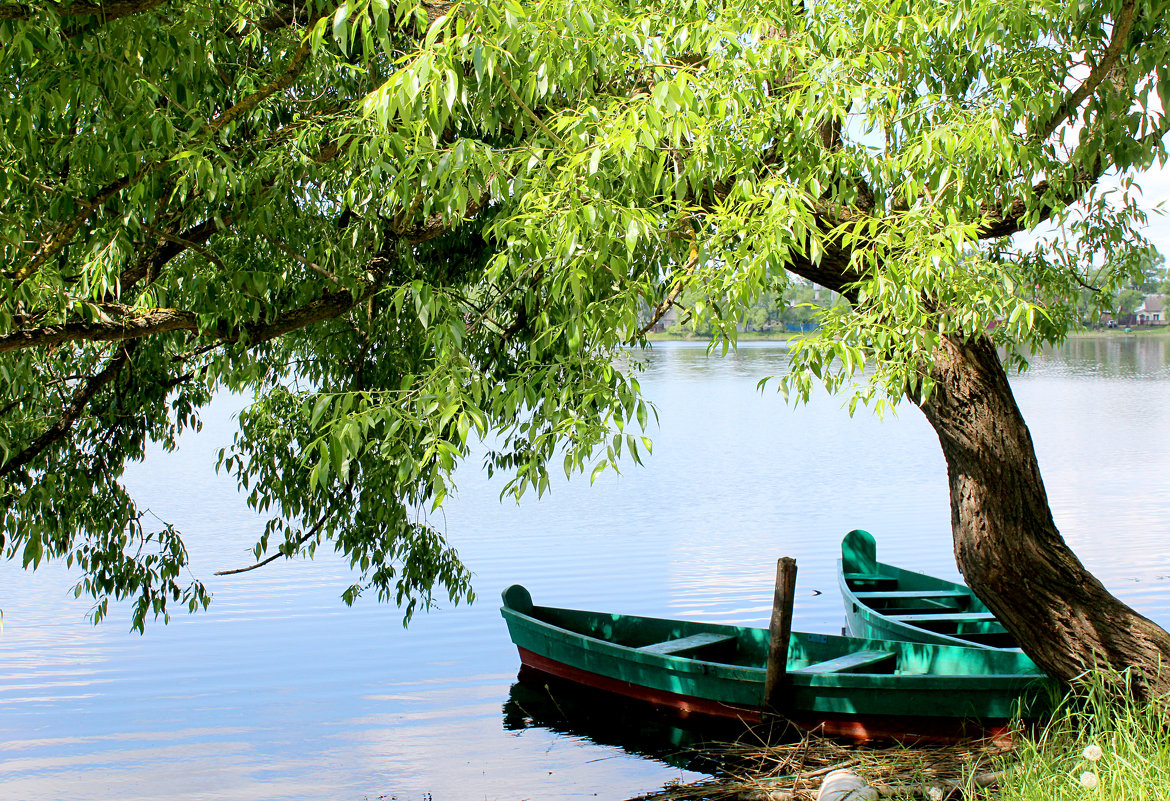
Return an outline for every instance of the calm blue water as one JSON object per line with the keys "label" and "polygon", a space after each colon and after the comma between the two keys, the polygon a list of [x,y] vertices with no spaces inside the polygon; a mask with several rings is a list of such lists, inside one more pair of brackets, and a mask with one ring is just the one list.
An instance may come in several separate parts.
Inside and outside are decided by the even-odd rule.
{"label": "calm blue water", "polygon": [[[83,621],[86,606],[69,595],[70,577],[54,566],[29,575],[12,564],[0,564],[0,799],[401,799],[622,799],[701,775],[639,754],[637,721],[620,718],[603,728],[546,721],[532,692],[512,687],[519,662],[497,611],[499,590],[514,581],[528,585],[538,603],[766,625],[777,556],[792,555],[800,566],[794,626],[804,630],[840,631],[842,615],[833,572],[841,535],[864,526],[877,535],[882,559],[954,578],[944,463],[932,430],[913,407],[881,422],[861,411],[853,420],[832,397],[794,409],[755,382],[785,370],[785,349],[773,344],[745,345],[736,356],[708,358],[703,345],[656,345],[641,383],[660,411],[655,450],[645,467],[558,486],[542,501],[504,502],[471,464],[460,476],[460,492],[438,519],[475,573],[478,603],[419,615],[405,631],[396,609],[364,601],[349,609],[337,597],[348,583],[347,568],[330,553],[234,577],[212,578],[212,571],[251,563],[250,546],[262,528],[229,482],[213,473],[215,450],[231,441],[233,400],[228,397],[208,414],[203,432],[133,470],[133,491],[155,514],[180,526],[192,553],[193,569],[216,593],[211,610],[128,635],[126,614],[116,612],[98,628]],[[1042,355],[1012,383],[1033,433],[1057,522],[1079,555],[1114,592],[1163,625],[1170,620],[1170,355],[1167,340],[1079,339],[1057,352]]]}

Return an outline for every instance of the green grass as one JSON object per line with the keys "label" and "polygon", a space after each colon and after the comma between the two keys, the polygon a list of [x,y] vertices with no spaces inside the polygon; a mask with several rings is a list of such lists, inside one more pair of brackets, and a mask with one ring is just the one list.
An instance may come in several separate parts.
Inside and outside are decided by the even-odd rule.
{"label": "green grass", "polygon": [[1048,724],[1029,734],[1015,751],[1005,758],[1003,782],[983,797],[1006,801],[1165,801],[1170,798],[1170,729],[1167,724],[1165,700],[1142,704],[1119,698],[1109,690],[1125,678],[1100,673],[1087,678],[1061,706]]}

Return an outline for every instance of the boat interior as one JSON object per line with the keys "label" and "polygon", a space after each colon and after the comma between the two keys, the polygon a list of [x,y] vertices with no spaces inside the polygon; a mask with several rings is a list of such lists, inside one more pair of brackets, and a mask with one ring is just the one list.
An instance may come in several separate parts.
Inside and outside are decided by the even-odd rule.
{"label": "boat interior", "polygon": [[876,558],[876,542],[868,532],[856,530],[847,535],[842,544],[842,577],[859,602],[892,620],[975,644],[999,648],[1016,648],[1017,643],[995,616],[969,589],[955,583],[878,562]]}

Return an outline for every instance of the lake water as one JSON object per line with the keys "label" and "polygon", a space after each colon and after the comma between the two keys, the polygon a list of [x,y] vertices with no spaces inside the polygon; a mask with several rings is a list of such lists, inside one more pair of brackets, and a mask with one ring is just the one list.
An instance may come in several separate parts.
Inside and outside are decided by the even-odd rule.
{"label": "lake water", "polygon": [[[879,538],[879,558],[956,579],[951,549],[945,467],[934,433],[912,406],[881,422],[861,411],[850,420],[839,399],[823,397],[796,409],[756,382],[785,370],[785,349],[778,344],[745,344],[736,355],[708,357],[702,344],[656,344],[641,384],[660,412],[654,454],[643,468],[557,486],[543,501],[503,502],[472,465],[460,475],[460,492],[438,520],[475,574],[478,603],[419,614],[406,630],[397,609],[364,601],[349,609],[337,597],[348,582],[346,567],[331,553],[220,579],[212,571],[251,563],[250,546],[262,527],[227,480],[214,474],[215,450],[231,441],[231,398],[209,412],[202,434],[184,439],[179,453],[154,455],[130,476],[135,495],[159,517],[178,524],[192,552],[192,568],[216,594],[210,610],[130,635],[122,610],[96,628],[83,620],[87,606],[69,595],[70,577],[54,566],[29,574],[14,564],[0,564],[0,800],[214,799],[431,800],[626,798],[702,775],[676,760],[659,758],[679,736],[661,727],[647,734],[622,705],[576,707],[537,688],[513,686],[519,662],[498,612],[498,592],[513,581],[529,586],[537,603],[767,626],[777,556],[796,556],[799,572],[794,628],[838,632],[844,619],[833,573],[842,535],[863,526]],[[1078,554],[1112,591],[1164,626],[1170,616],[1170,339],[1076,339],[1059,351],[1041,355],[1012,384],[1033,434],[1057,522]]]}

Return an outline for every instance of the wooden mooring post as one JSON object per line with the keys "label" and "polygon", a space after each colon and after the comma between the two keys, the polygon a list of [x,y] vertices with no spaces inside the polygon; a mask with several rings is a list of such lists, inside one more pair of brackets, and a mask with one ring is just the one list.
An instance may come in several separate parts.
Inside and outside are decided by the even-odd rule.
{"label": "wooden mooring post", "polygon": [[773,607],[769,630],[769,644],[764,693],[764,713],[784,713],[786,705],[786,695],[783,690],[788,654],[797,570],[796,561],[790,557],[783,557],[778,560]]}

